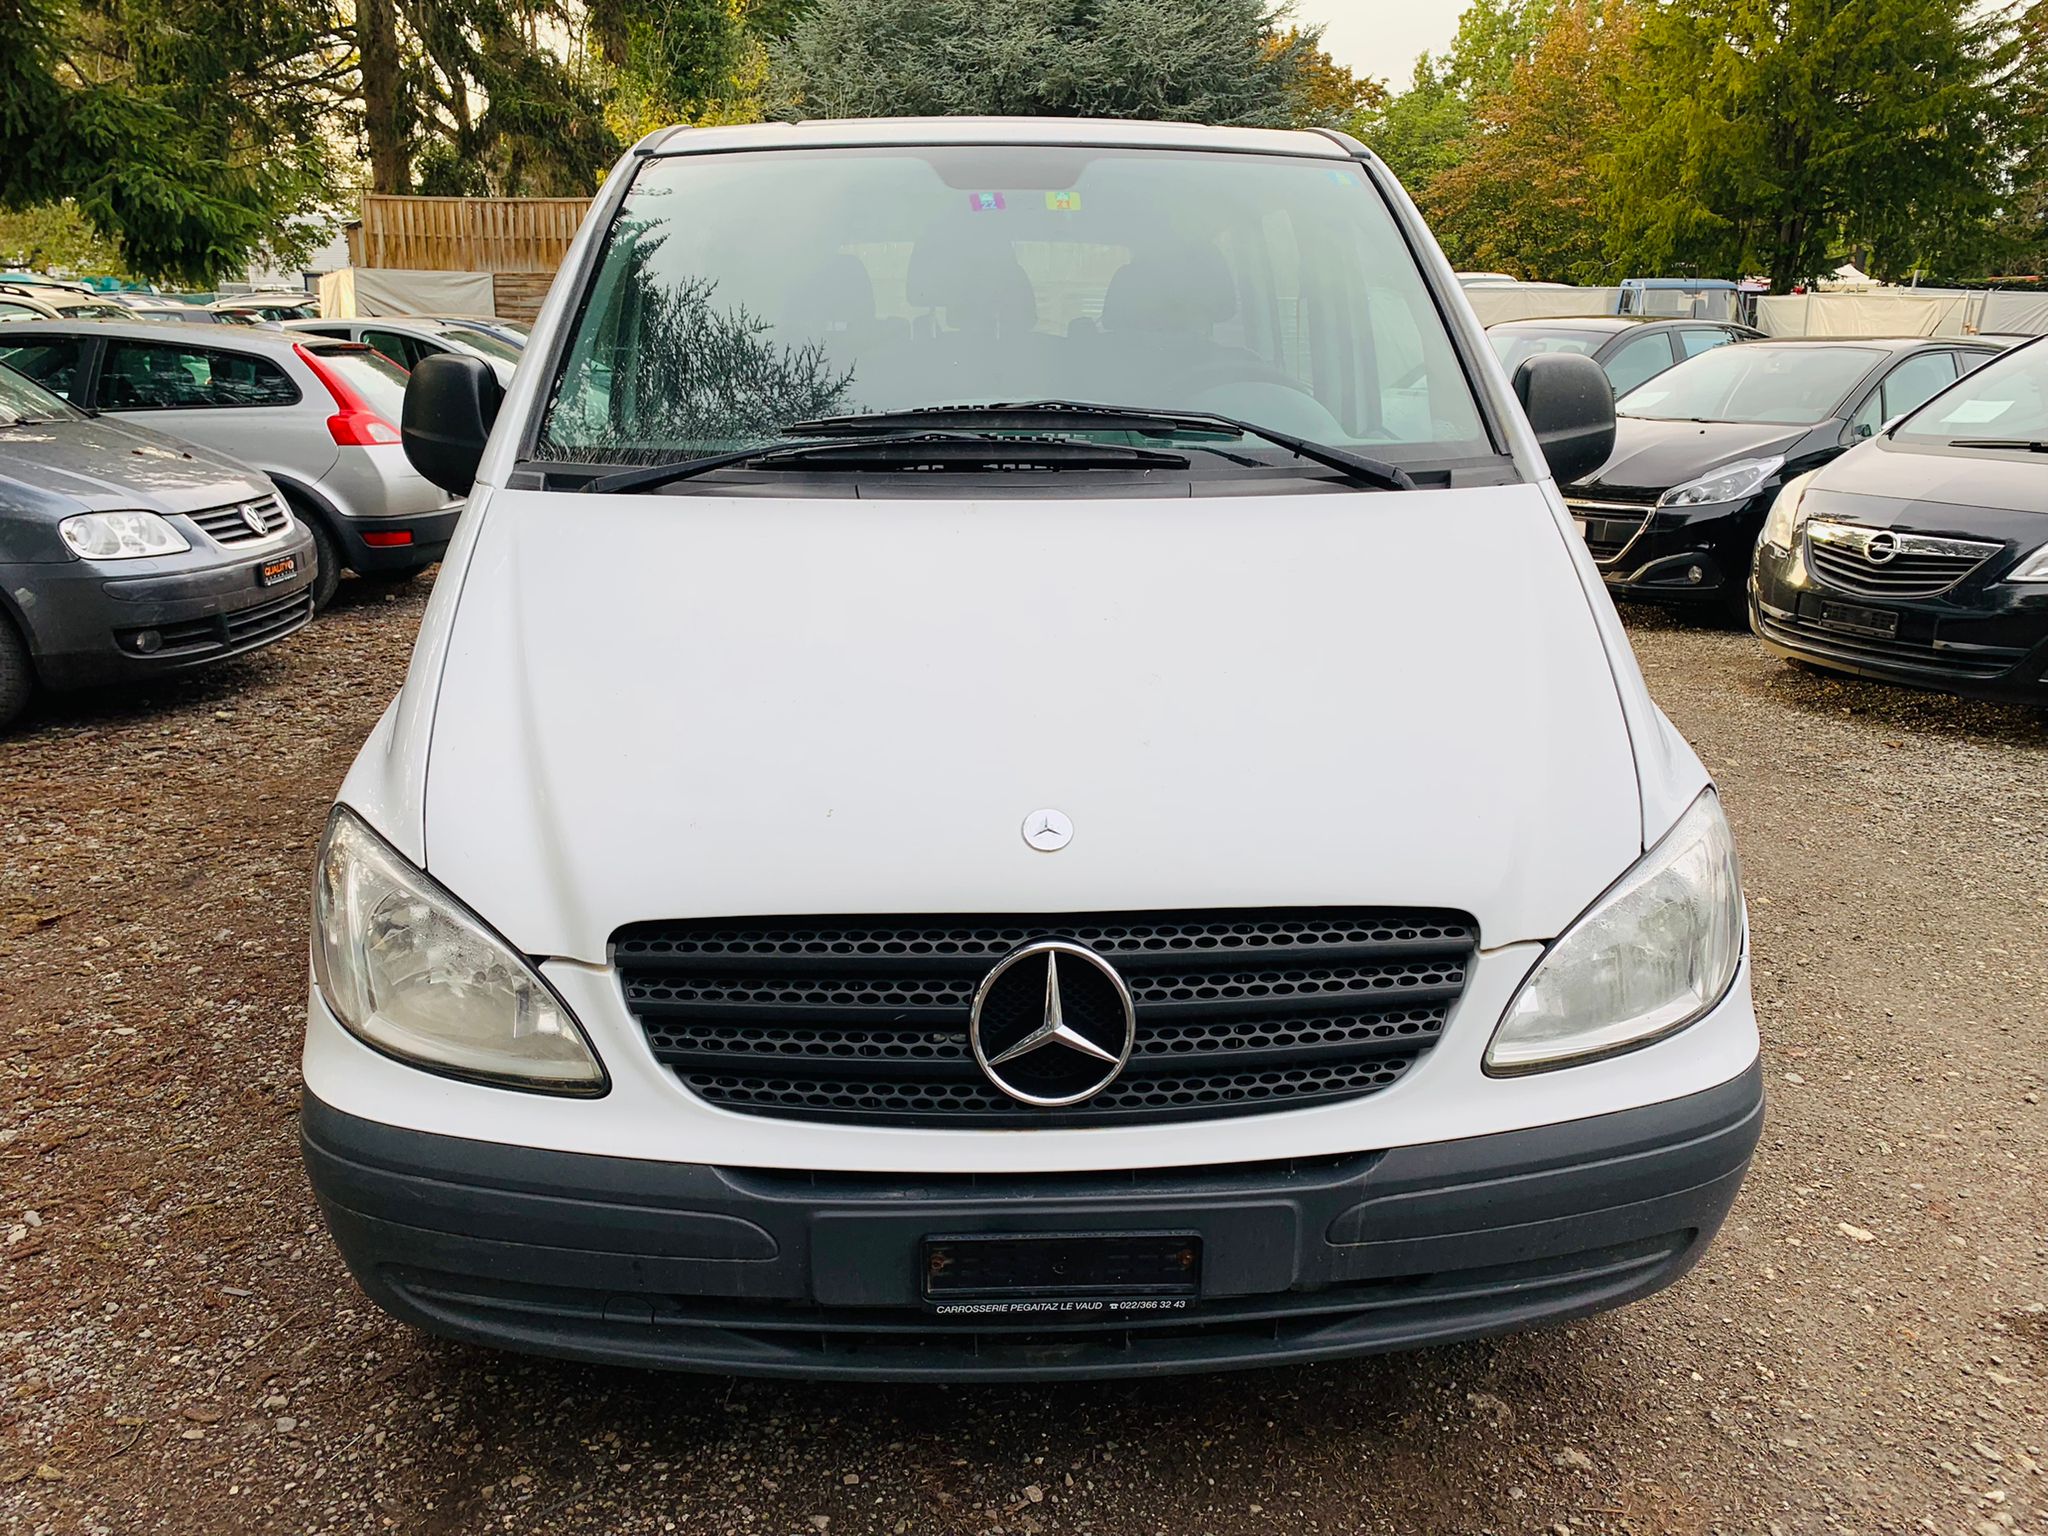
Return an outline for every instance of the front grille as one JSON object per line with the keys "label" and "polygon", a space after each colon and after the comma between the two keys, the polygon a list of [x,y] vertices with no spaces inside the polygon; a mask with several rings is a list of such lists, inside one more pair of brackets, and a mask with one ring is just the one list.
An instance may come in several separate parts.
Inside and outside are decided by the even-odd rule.
{"label": "front grille", "polygon": [[[1449,912],[1317,908],[1050,916],[957,916],[722,919],[636,925],[617,932],[611,949],[626,1001],[656,1056],[691,1091],[724,1108],[767,1115],[875,1123],[1070,1126],[1253,1112],[1370,1094],[1397,1081],[1435,1045],[1466,981],[1478,936],[1471,917]],[[1068,1109],[1036,1109],[1011,1100],[984,1077],[968,1045],[969,1006],[982,978],[1013,949],[1045,937],[1081,943],[1117,969],[1133,996],[1137,1038],[1124,1073],[1092,1099]]]}
{"label": "front grille", "polygon": [[2022,650],[1998,647],[1960,646],[1910,637],[1878,638],[1831,629],[1808,617],[1774,609],[1761,616],[1762,635],[1792,648],[1844,661],[1909,667],[1944,673],[1966,680],[1994,679],[2006,672],[2026,653]]}
{"label": "front grille", "polygon": [[1572,516],[1585,523],[1585,538],[1589,551],[1596,561],[1605,562],[1618,556],[1632,542],[1654,510],[1650,504],[1608,502],[1582,497],[1566,497],[1566,505]]}
{"label": "front grille", "polygon": [[1935,596],[1953,586],[2002,548],[2001,544],[1943,538],[1842,523],[1812,522],[1807,527],[1807,560],[1814,574],[1831,586],[1854,594],[1879,598],[1915,598]]}
{"label": "front grille", "polygon": [[249,543],[274,536],[285,528],[289,520],[285,507],[275,494],[259,499],[189,514],[190,518],[218,545],[235,545]]}
{"label": "front grille", "polygon": [[[277,598],[236,611],[160,626],[153,630],[121,631],[118,637],[124,648],[144,654],[171,656],[225,655],[253,648],[287,634],[311,621],[313,597],[309,587],[295,594]],[[142,653],[137,638],[152,633],[159,637],[159,647]]]}

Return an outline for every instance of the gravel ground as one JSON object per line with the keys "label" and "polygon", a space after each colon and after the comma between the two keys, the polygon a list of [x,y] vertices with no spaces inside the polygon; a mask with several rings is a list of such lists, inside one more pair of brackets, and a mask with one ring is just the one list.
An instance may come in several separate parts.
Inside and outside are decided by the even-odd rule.
{"label": "gravel ground", "polygon": [[497,1357],[413,1335],[363,1302],[324,1236],[298,1168],[294,1126],[308,862],[333,786],[400,676],[424,592],[350,585],[319,625],[263,656],[145,694],[44,704],[0,750],[0,1318],[0,1530],[15,1532],[789,1533],[1686,1532],[2048,1532],[2048,1105],[2048,723],[2039,715],[1810,676],[1765,659],[1747,637],[1631,614],[1650,685],[1720,779],[1746,859],[1772,1112],[1756,1166],[1721,1240],[1688,1281],[1634,1308],[1552,1332],[1365,1362],[1188,1381],[1027,1389],[793,1386],[643,1375]]}

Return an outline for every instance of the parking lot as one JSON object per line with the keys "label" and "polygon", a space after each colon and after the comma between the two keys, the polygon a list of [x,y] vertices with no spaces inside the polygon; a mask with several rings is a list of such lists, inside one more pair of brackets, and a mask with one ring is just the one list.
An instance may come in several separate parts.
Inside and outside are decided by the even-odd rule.
{"label": "parking lot", "polygon": [[492,1356],[410,1334],[360,1298],[329,1243],[301,1177],[294,1140],[308,865],[334,785],[399,680],[427,586],[348,584],[322,621],[275,649],[154,693],[44,700],[0,748],[0,1028],[7,1040],[0,1126],[0,1528],[25,1532],[912,1532],[2048,1532],[2048,750],[2043,716],[1800,673],[1764,657],[1750,637],[1638,612],[1629,621],[1652,689],[1719,779],[1745,858],[1771,1114],[1755,1167],[1720,1241],[1689,1279],[1646,1303],[1558,1331],[1408,1356],[1231,1377],[1054,1388],[812,1387],[633,1374]]}

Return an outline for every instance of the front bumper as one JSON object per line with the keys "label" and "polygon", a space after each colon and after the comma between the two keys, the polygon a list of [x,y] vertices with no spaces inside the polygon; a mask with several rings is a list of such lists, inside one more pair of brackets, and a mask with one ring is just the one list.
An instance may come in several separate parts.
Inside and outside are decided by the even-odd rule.
{"label": "front bumper", "polygon": [[[2048,587],[1972,578],[1939,598],[1874,598],[1818,585],[1795,553],[1758,545],[1749,592],[1749,624],[1768,652],[1840,673],[1972,697],[2036,704],[2048,703]],[[1860,632],[1830,619],[1830,609],[1889,614],[1896,627],[1890,635]]]}
{"label": "front bumper", "polygon": [[[1194,1371],[1324,1359],[1448,1342],[1580,1316],[1629,1302],[1675,1280],[1701,1255],[1732,1203],[1762,1126],[1761,1071],[1757,1063],[1723,1085],[1664,1103],[1531,1129],[1345,1156],[1144,1172],[989,1175],[842,1174],[728,1168],[541,1150],[404,1130],[345,1114],[306,1094],[301,1139],[311,1183],[342,1253],[365,1291],[390,1313],[438,1334],[509,1349],[602,1362],[776,1376],[940,1380],[1073,1378]],[[1107,1318],[944,1316],[921,1300],[920,1246],[927,1235],[1141,1232],[1199,1233],[1204,1252],[1201,1294],[1184,1310]]]}
{"label": "front bumper", "polygon": [[[1738,502],[1682,507],[1662,507],[1651,510],[1620,548],[1604,554],[1596,543],[1596,562],[1609,592],[1616,597],[1665,601],[1729,603],[1741,595],[1749,573],[1750,558],[1777,487],[1774,481],[1767,491]],[[1571,515],[1596,526],[1602,521],[1596,503],[1570,498]]]}
{"label": "front bumper", "polygon": [[[54,690],[142,680],[187,671],[262,648],[303,627],[312,617],[313,539],[303,527],[293,527],[289,537],[229,556],[205,549],[149,561],[44,563],[0,568],[0,579],[18,599],[39,681]],[[258,584],[258,569],[282,556],[296,556],[297,572],[288,581],[268,587]]]}

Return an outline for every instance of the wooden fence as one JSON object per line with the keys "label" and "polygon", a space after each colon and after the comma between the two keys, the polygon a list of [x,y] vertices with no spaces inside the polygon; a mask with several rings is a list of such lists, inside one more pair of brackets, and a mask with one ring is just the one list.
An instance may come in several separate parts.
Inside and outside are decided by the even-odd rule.
{"label": "wooden fence", "polygon": [[418,270],[552,273],[561,263],[590,203],[586,198],[458,198],[371,194],[364,196],[361,221],[347,229],[350,263],[356,266]]}

